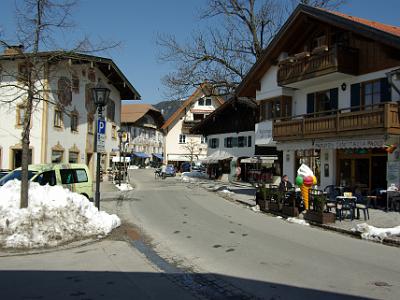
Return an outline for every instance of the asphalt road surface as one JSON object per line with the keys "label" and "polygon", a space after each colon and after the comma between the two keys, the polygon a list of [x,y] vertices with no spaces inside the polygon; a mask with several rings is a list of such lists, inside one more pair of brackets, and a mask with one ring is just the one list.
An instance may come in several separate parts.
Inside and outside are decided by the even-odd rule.
{"label": "asphalt road surface", "polygon": [[182,268],[205,274],[213,274],[230,287],[234,286],[243,291],[243,299],[246,295],[266,299],[328,299],[349,298],[400,299],[400,249],[362,240],[316,228],[293,224],[268,215],[253,212],[249,209],[222,198],[194,184],[183,183],[177,178],[155,179],[152,170],[131,170],[131,182],[137,186],[117,209],[122,218],[136,225],[151,237],[153,246],[160,256]]}

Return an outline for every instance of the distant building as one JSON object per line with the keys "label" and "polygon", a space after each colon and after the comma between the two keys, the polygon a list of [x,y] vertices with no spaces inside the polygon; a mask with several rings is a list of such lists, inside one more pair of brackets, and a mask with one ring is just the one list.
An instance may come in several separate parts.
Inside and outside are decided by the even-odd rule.
{"label": "distant building", "polygon": [[130,164],[141,165],[148,165],[151,161],[155,165],[161,164],[163,160],[164,137],[161,128],[164,122],[161,112],[148,104],[129,104],[127,105],[122,105],[121,121],[123,130],[128,131],[128,145],[125,150],[130,156],[132,160]]}
{"label": "distant building", "polygon": [[[38,89],[43,90],[44,101],[36,103],[33,111],[30,140],[30,162],[35,164],[42,163],[86,163],[94,175],[95,162],[94,144],[96,125],[96,109],[92,97],[92,88],[100,81],[111,90],[109,102],[103,113],[106,119],[106,139],[105,144],[106,152],[101,159],[102,167],[106,168],[111,157],[117,155],[115,151],[118,147],[117,131],[120,126],[120,115],[121,99],[134,100],[141,98],[138,93],[111,59],[100,57],[67,52],[43,52],[38,55],[43,64],[37,80]],[[5,52],[0,58],[0,168],[15,169],[21,165],[21,135],[23,119],[25,112],[24,96],[10,102],[21,89],[14,87],[10,89],[10,85],[24,85],[19,79],[23,75],[24,65],[24,57],[31,54],[12,51]]]}
{"label": "distant building", "polygon": [[205,84],[204,84],[196,90],[164,124],[162,127],[165,133],[165,161],[179,166],[184,162],[195,161],[199,161],[207,156],[207,145],[206,138],[200,134],[191,134],[190,129],[201,122],[205,117],[211,113],[223,103],[223,99],[218,96],[211,95],[210,88]]}

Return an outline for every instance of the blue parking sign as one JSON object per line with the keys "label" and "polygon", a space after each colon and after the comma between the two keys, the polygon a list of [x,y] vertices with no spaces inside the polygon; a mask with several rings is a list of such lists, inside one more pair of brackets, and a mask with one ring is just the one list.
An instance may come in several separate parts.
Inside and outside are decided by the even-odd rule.
{"label": "blue parking sign", "polygon": [[105,134],[106,130],[106,121],[103,119],[98,119],[97,126],[97,133],[100,134]]}

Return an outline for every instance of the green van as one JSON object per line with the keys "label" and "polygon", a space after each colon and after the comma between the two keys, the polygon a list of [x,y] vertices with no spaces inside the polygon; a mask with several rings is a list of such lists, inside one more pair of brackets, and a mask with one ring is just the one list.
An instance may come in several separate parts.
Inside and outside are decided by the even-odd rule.
{"label": "green van", "polygon": [[[37,182],[41,185],[49,184],[51,186],[60,185],[72,191],[83,195],[93,202],[93,190],[92,181],[88,167],[84,164],[36,164],[28,166],[28,176],[30,181]],[[21,180],[21,168],[18,168],[8,174],[0,179],[0,186],[4,185],[7,181],[15,179]]]}

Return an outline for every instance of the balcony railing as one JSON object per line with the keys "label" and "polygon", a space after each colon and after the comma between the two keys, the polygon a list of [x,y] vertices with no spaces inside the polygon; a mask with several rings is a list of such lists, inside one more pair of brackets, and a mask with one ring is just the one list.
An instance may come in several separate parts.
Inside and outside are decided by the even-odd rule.
{"label": "balcony railing", "polygon": [[358,50],[353,48],[338,46],[333,46],[332,48],[325,52],[298,59],[291,63],[287,63],[283,65],[279,66],[277,80],[279,85],[287,85],[296,82],[324,75],[336,72],[339,72],[347,74],[357,74],[358,68]]}
{"label": "balcony railing", "polygon": [[189,130],[200,123],[203,120],[184,120],[182,125],[182,129],[189,131],[187,130]]}
{"label": "balcony railing", "polygon": [[400,134],[399,109],[399,104],[394,102],[388,102],[375,105],[355,107],[331,111],[321,112],[282,119],[274,120],[273,127],[273,139],[276,141],[285,141],[309,138],[321,138],[339,136],[350,136],[362,134]]}

